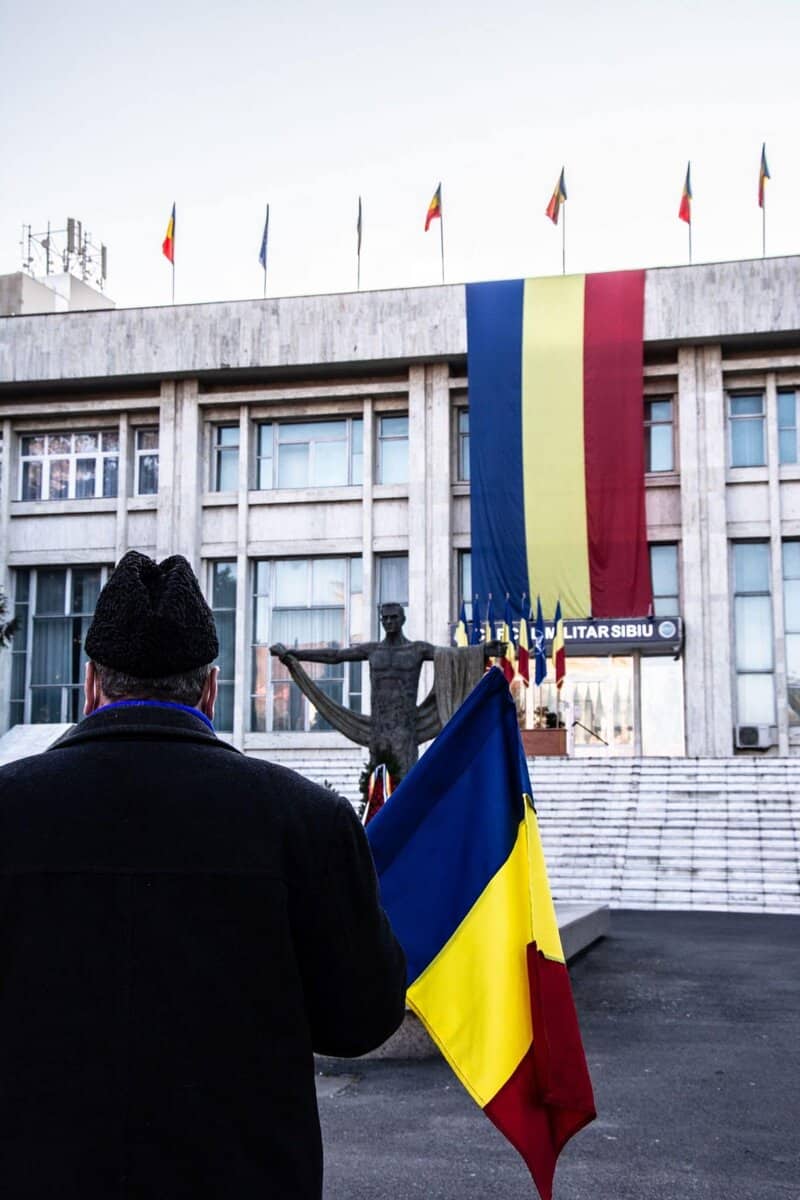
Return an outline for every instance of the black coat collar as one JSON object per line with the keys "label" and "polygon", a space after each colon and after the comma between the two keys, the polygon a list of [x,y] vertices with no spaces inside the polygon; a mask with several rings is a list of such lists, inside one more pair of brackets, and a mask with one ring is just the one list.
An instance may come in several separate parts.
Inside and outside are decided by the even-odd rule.
{"label": "black coat collar", "polygon": [[203,719],[181,708],[142,705],[118,708],[110,707],[84,718],[69,730],[50,747],[48,752],[90,741],[118,738],[127,739],[194,741],[238,753],[235,748],[220,739],[208,727]]}

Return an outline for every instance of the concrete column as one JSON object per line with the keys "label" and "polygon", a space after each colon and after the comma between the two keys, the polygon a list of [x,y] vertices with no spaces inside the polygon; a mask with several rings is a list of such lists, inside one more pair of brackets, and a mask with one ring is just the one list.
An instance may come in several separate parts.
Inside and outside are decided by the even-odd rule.
{"label": "concrete column", "polygon": [[115,564],[128,551],[128,502],[135,489],[132,479],[134,465],[132,460],[133,448],[131,444],[128,412],[121,412],[119,418],[119,433],[118,487],[115,531]]}
{"label": "concrete column", "polygon": [[770,371],[766,377],[766,441],[768,472],[771,586],[772,597],[774,662],[774,684],[776,696],[776,712],[778,739],[778,752],[780,756],[789,756],[789,739],[783,581],[781,496],[779,473],[778,401],[776,374]]}
{"label": "concrete column", "polygon": [[425,636],[436,644],[448,644],[447,631],[451,616],[450,605],[453,592],[451,575],[453,570],[451,510],[452,418],[450,395],[448,384],[449,370],[446,364],[438,364],[426,370],[426,420],[428,435],[425,450],[425,470],[427,485],[427,501],[426,554],[429,567],[426,578]]}
{"label": "concrete column", "polygon": [[[375,588],[374,519],[373,503],[375,470],[375,425],[373,400],[365,396],[363,409],[362,518],[362,622],[360,635],[363,640],[371,640],[376,601]],[[362,666],[362,705],[365,712],[370,712],[370,673],[367,666]]]}
{"label": "concrete column", "polygon": [[249,666],[249,649],[251,622],[250,587],[248,549],[249,518],[250,456],[250,429],[249,408],[242,404],[239,411],[239,438],[240,444],[238,477],[236,579],[237,596],[235,626],[234,726],[233,731],[233,744],[241,750],[244,746],[244,736],[247,725]]}
{"label": "concrete column", "polygon": [[705,519],[700,523],[704,540],[703,562],[707,602],[705,658],[709,752],[715,757],[728,757],[732,751],[733,727],[731,610],[726,500],[727,448],[727,422],[720,345],[708,345],[697,349],[698,377],[702,382],[701,440],[704,463],[704,485],[701,493]]}
{"label": "concrete column", "polygon": [[10,527],[10,511],[12,480],[12,423],[9,418],[2,421],[2,445],[0,449],[0,587],[7,592],[8,584],[6,568],[8,553]]}
{"label": "concrete column", "polygon": [[681,479],[682,535],[681,553],[686,639],[685,668],[687,752],[691,756],[727,757],[731,754],[733,721],[729,578],[726,511],[726,458],[727,432],[720,346],[680,347],[678,358],[678,397]]}
{"label": "concrete column", "polygon": [[427,608],[427,578],[429,567],[426,532],[426,459],[429,434],[426,398],[426,369],[422,366],[412,366],[409,371],[409,399],[408,403],[409,431],[408,529],[409,567],[409,610],[406,634],[410,639],[423,638],[428,631]]}
{"label": "concrete column", "polygon": [[176,533],[175,518],[176,443],[175,432],[176,410],[176,383],[164,380],[161,385],[159,423],[159,485],[156,530],[156,559],[160,560],[174,552]]}
{"label": "concrete column", "polygon": [[[10,505],[12,482],[11,471],[12,451],[12,421],[6,418],[2,423],[2,447],[0,447],[0,587],[7,601],[6,620],[13,618],[13,606],[7,567],[9,541]],[[5,732],[8,727],[12,656],[10,648],[0,651],[0,733]]]}
{"label": "concrete column", "polygon": [[707,681],[705,671],[706,653],[706,627],[703,608],[703,546],[702,535],[703,505],[701,491],[700,400],[698,393],[696,349],[691,346],[678,348],[678,393],[677,397],[682,525],[682,538],[680,548],[683,617],[685,624],[685,654],[684,658],[687,752],[690,756],[700,756],[710,753],[705,737],[707,719],[706,706]]}
{"label": "concrete column", "polygon": [[177,385],[174,454],[174,473],[176,523],[174,533],[174,542],[178,552],[188,559],[195,571],[199,570],[199,561],[201,537],[200,520],[201,512],[199,470],[200,458],[198,384],[196,380],[185,380]]}

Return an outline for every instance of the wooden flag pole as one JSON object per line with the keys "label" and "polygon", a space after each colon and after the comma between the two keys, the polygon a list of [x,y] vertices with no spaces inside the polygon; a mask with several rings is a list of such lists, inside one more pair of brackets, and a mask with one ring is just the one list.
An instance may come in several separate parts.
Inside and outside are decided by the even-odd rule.
{"label": "wooden flag pole", "polygon": [[762,258],[766,256],[766,236],[765,232],[766,224],[766,189],[763,189],[764,193],[762,197]]}
{"label": "wooden flag pole", "polygon": [[566,224],[566,209],[564,203],[561,204],[562,214],[562,275],[566,275],[565,262],[565,246]]}

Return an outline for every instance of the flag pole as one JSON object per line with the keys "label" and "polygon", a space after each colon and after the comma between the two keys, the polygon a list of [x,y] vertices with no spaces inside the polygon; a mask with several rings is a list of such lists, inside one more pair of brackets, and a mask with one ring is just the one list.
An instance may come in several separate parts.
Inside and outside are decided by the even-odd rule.
{"label": "flag pole", "polygon": [[689,260],[689,265],[693,264],[692,263],[692,224],[691,219],[688,223],[688,238]]}
{"label": "flag pole", "polygon": [[766,189],[764,189],[764,193],[762,201],[762,258],[766,257],[766,236],[765,232],[766,214]]}
{"label": "flag pole", "polygon": [[565,245],[566,223],[566,209],[564,205],[561,205],[562,211],[562,275],[566,275],[565,262]]}
{"label": "flag pole", "polygon": [[444,222],[443,213],[443,205],[440,191],[440,238],[441,256],[442,278],[442,285],[445,281],[445,262],[444,249],[443,226]]}
{"label": "flag pole", "polygon": [[267,290],[267,264],[268,248],[267,243],[268,237],[269,215],[269,202],[266,206],[265,221],[264,254],[263,269],[263,297],[266,298]]}
{"label": "flag pole", "polygon": [[357,290],[360,290],[360,277],[361,255],[362,223],[362,199],[359,195],[358,206],[357,235]]}

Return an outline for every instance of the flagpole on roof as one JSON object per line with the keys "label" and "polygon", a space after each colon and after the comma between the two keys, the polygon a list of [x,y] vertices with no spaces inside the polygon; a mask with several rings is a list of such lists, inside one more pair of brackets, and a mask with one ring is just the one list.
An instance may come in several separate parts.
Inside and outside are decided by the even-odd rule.
{"label": "flagpole on roof", "polygon": [[443,216],[443,205],[441,195],[441,183],[440,185],[440,237],[441,257],[442,281],[443,285],[445,281],[445,263],[444,248],[443,227],[444,223]]}
{"label": "flagpole on roof", "polygon": [[562,213],[562,275],[566,275],[565,260],[565,247],[566,225],[566,209],[564,205],[562,205],[563,212]]}
{"label": "flagpole on roof", "polygon": [[360,277],[361,255],[362,229],[362,199],[359,194],[358,201],[357,232],[357,290],[360,290]]}

